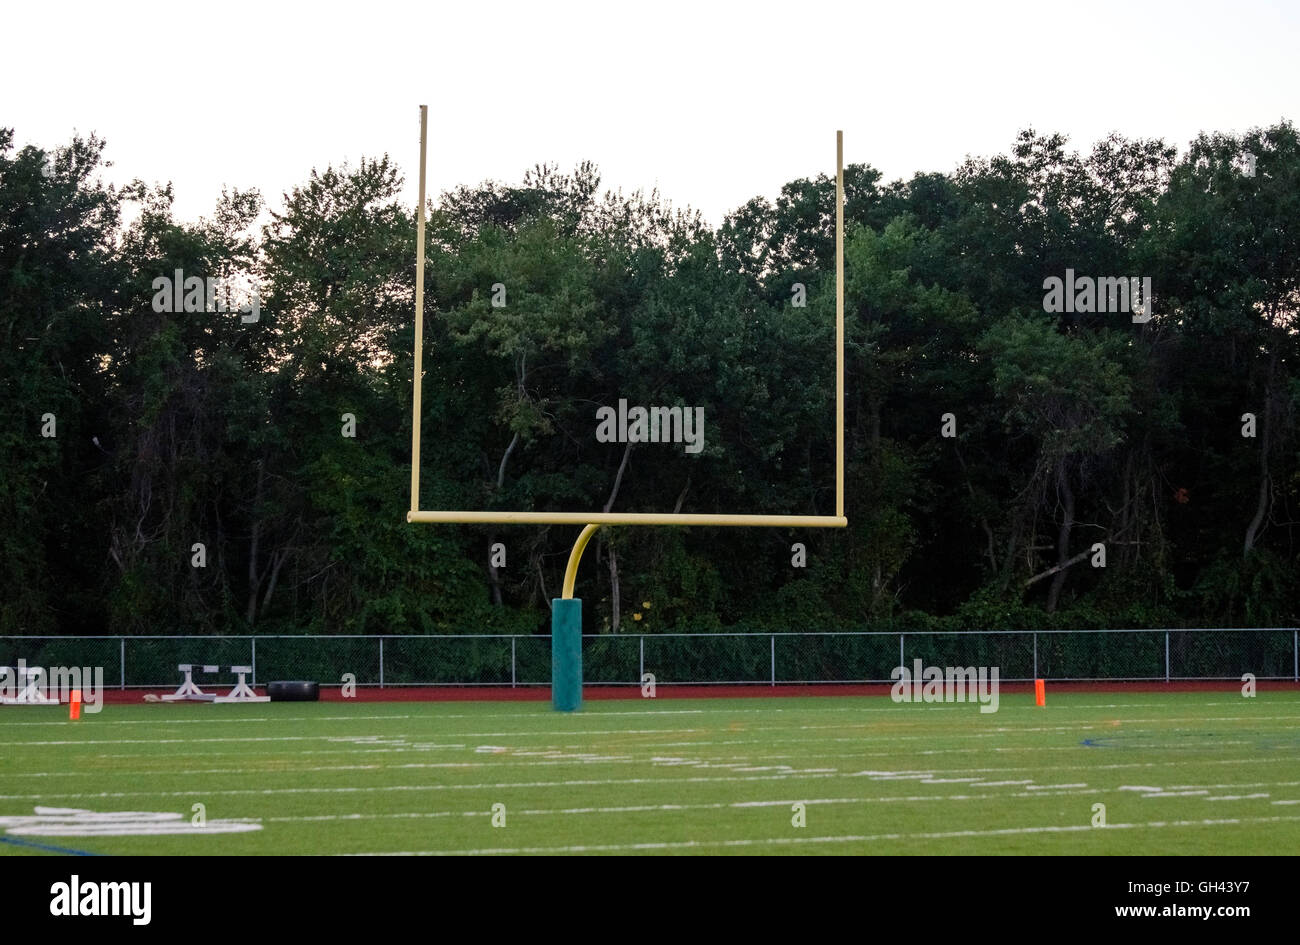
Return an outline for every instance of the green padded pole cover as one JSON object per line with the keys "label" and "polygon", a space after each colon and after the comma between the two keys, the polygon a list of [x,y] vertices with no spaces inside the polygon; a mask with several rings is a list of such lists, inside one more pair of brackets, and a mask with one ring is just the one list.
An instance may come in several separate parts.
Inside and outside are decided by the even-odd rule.
{"label": "green padded pole cover", "polygon": [[558,711],[572,712],[581,708],[582,696],[581,599],[561,599],[552,600],[552,690],[553,708]]}

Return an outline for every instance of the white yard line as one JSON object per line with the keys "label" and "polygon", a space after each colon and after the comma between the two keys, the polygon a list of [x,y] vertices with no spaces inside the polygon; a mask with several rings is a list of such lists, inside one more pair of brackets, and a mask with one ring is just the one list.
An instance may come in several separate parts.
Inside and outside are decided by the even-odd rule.
{"label": "white yard line", "polygon": [[1021,835],[1199,827],[1212,827],[1300,821],[1298,815],[1249,818],[1233,818],[1110,824],[1105,827],[1093,827],[1089,825],[1056,825],[972,830],[805,837],[798,836],[754,839],[667,841],[639,843],[472,849],[443,851],[427,850],[355,854],[351,855],[389,855],[420,856],[624,852],[708,848],[739,848],[769,846],[790,846],[806,844],[835,844],[970,838],[974,839]]}
{"label": "white yard line", "polygon": [[[727,802],[674,803],[558,808],[535,808],[510,811],[511,816],[542,816],[656,812],[681,812],[695,810],[745,809],[772,807],[789,807],[796,802],[810,806],[842,804],[904,803],[917,802],[987,800],[1030,796],[1026,794],[997,794],[941,795],[930,795],[830,798],[793,798],[782,800]],[[463,817],[491,817],[491,810],[442,810],[438,811],[387,813],[353,813],[273,816],[262,818],[267,822],[316,822]],[[1061,795],[1085,795],[1099,793],[1094,790],[1055,792]]]}
{"label": "white yard line", "polygon": [[[217,769],[162,770],[151,768],[125,770],[77,772],[61,771],[0,773],[0,782],[9,777],[65,777],[150,776],[242,775],[252,773],[262,776],[277,774],[318,773],[333,771],[395,771],[405,769],[479,769],[510,767],[539,768],[594,764],[642,764],[661,767],[700,768],[742,768],[750,765],[754,759],[677,759],[655,763],[652,759],[622,757],[558,759],[550,758],[519,760],[519,752],[502,755],[474,755],[480,761],[353,765],[324,765],[276,769],[268,771],[248,767]],[[941,777],[957,781],[957,776],[1041,771],[1041,765],[1001,765],[990,767],[959,767],[919,771],[871,772],[875,777],[898,779],[932,779],[936,784]],[[1053,772],[1119,770],[1135,768],[1166,768],[1183,764],[1182,758],[1154,762],[1136,762],[1101,765],[1052,765]],[[897,752],[852,752],[815,756],[768,756],[767,760],[774,761],[783,758],[816,762],[837,759],[864,761],[872,757],[897,757]],[[1216,759],[1197,762],[1206,765],[1276,764],[1277,757]],[[827,768],[801,768],[807,774],[835,773]],[[261,761],[261,756],[233,753],[252,762]],[[1154,790],[1176,790],[1197,786],[1175,785]],[[1220,787],[1250,787],[1250,784],[1220,785]],[[0,795],[0,797],[26,797],[26,795]],[[1119,790],[1141,790],[1122,786]],[[783,765],[767,765],[762,767],[788,767]],[[1300,784],[1300,782],[1280,782],[1284,784]],[[463,746],[439,746],[467,748]]]}
{"label": "white yard line", "polygon": [[[31,746],[44,747],[55,746],[88,745],[97,746],[123,744],[185,744],[194,743],[327,741],[357,741],[389,739],[419,739],[426,734],[386,734],[348,735],[336,733],[298,736],[240,736],[132,739],[38,740],[0,742],[0,746],[12,747]],[[669,729],[656,729],[570,730],[537,732],[519,730],[506,732],[456,732],[438,733],[460,738],[521,738],[561,736],[567,737],[605,735],[675,734],[712,731],[708,729]]]}
{"label": "white yard line", "polygon": [[[196,786],[183,791],[66,792],[0,795],[0,800],[36,801],[61,798],[191,797],[201,794],[205,796],[248,796],[334,794],[354,794],[483,790],[504,791],[522,789],[588,787],[623,785],[659,785],[672,786],[688,784],[867,778],[879,782],[920,779],[928,776],[904,772],[860,771],[854,772],[827,772],[823,770],[806,770],[760,775],[691,776],[675,778],[640,777],[636,778],[573,779],[523,782],[510,781],[462,784],[439,784],[221,789]],[[1300,784],[1296,781],[1201,786],[1193,789],[1194,793],[1205,794],[1210,789],[1240,789],[1263,787],[1291,787]],[[997,795],[1008,797],[1046,796],[1046,791],[1070,789],[1071,785],[1044,785],[1031,792],[1032,784],[1020,795]],[[1118,789],[1098,787],[1079,793],[1107,793]],[[1162,789],[1161,796],[1174,796]],[[984,769],[993,773],[1001,769]]]}

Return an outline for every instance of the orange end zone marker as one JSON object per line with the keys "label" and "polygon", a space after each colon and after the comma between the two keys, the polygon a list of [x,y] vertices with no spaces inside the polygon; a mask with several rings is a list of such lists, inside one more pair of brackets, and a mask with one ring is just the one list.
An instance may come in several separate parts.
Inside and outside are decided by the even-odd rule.
{"label": "orange end zone marker", "polygon": [[1035,691],[1036,705],[1041,707],[1045,705],[1045,679],[1035,679]]}
{"label": "orange end zone marker", "polygon": [[73,689],[70,694],[69,711],[71,720],[79,720],[81,712],[82,695],[80,690]]}

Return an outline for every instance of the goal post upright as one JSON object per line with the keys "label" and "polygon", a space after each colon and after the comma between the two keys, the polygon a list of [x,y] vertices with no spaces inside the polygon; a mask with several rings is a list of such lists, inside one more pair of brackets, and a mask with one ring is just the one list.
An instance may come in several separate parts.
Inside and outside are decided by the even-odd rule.
{"label": "goal post upright", "polygon": [[414,331],[414,369],[412,432],[412,455],[410,513],[418,512],[420,504],[420,484],[419,480],[422,409],[422,381],[425,245],[426,156],[427,148],[427,105],[420,105],[420,118],[419,200],[417,214]]}
{"label": "goal post upright", "polygon": [[835,236],[836,258],[836,513],[837,518],[844,518],[844,278],[843,223],[844,198],[843,187],[843,130],[836,130],[836,203]]}
{"label": "goal post upright", "polygon": [[561,598],[552,599],[552,703],[558,711],[575,711],[582,703],[581,599],[574,596],[577,569],[587,543],[601,525],[827,528],[847,528],[844,506],[844,344],[844,241],[843,132],[836,131],[835,229],[836,355],[835,405],[835,513],[831,515],[798,515],[726,513],[655,513],[421,510],[420,505],[420,448],[421,444],[426,203],[427,105],[420,105],[419,203],[417,209],[410,509],[406,516],[407,523],[516,524],[572,524],[585,526],[569,555]]}

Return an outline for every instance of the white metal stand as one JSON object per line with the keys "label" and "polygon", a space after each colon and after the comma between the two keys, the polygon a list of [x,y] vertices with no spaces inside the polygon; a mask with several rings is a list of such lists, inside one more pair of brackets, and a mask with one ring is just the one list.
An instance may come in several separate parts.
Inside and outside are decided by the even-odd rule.
{"label": "white metal stand", "polygon": [[[214,701],[218,698],[213,694],[204,693],[193,681],[192,675],[196,668],[194,664],[178,664],[178,668],[184,677],[182,684],[174,694],[161,696],[161,700],[166,702],[181,701]],[[220,668],[216,665],[203,665],[199,670],[205,673],[216,673]]]}
{"label": "white metal stand", "polygon": [[271,701],[269,696],[258,696],[247,684],[245,680],[246,674],[251,674],[252,670],[251,666],[233,666],[230,670],[238,675],[238,682],[229,695],[217,697],[212,701],[219,703],[250,702],[258,703]]}

